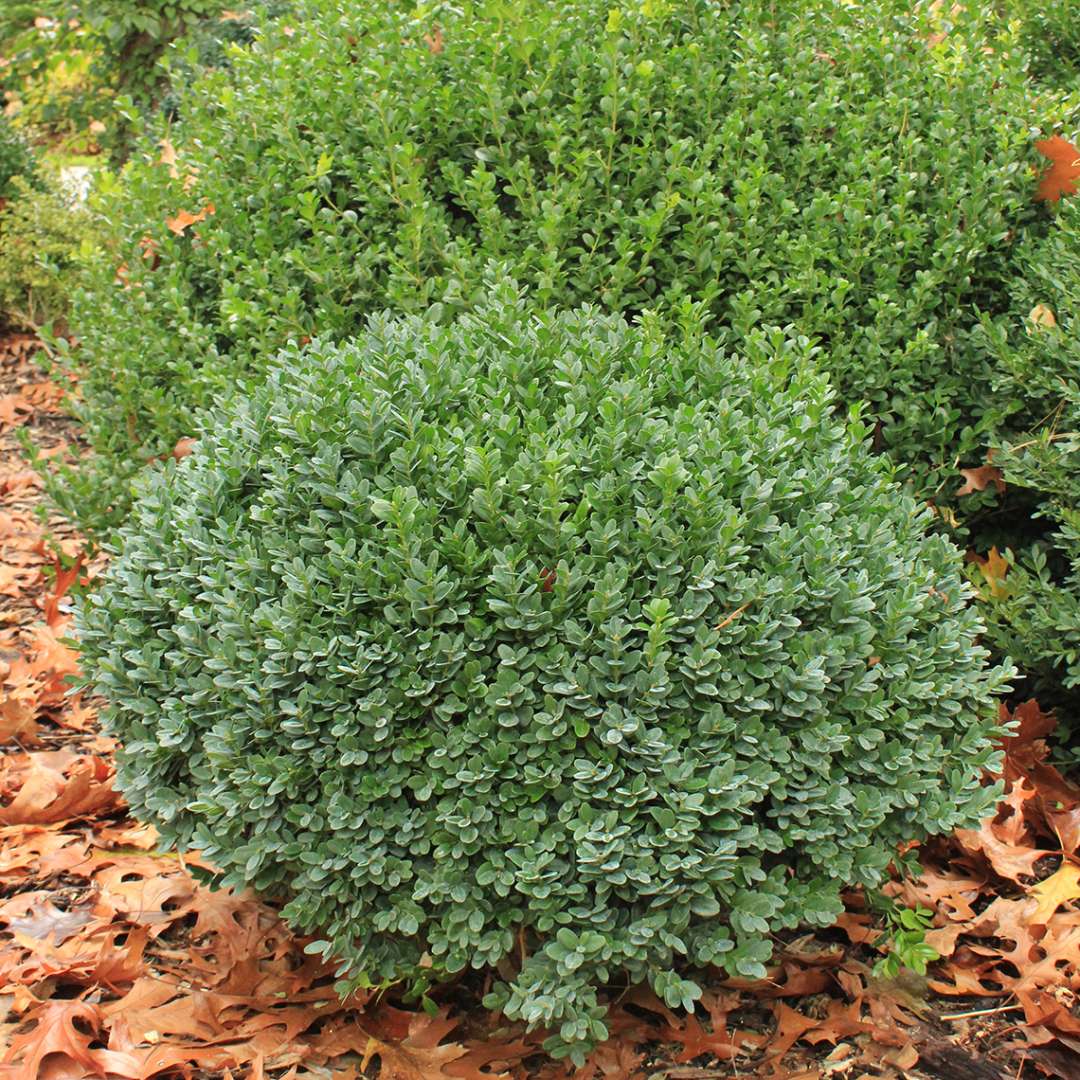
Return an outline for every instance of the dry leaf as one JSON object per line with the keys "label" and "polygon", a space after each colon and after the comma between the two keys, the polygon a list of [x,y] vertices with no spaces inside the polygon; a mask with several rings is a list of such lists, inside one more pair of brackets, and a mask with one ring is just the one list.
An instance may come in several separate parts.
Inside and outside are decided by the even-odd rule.
{"label": "dry leaf", "polygon": [[996,546],[991,548],[986,557],[975,557],[986,584],[989,594],[994,599],[1004,599],[1008,594],[1009,588],[1006,582],[1006,576],[1010,565],[1008,561],[998,550]]}
{"label": "dry leaf", "polygon": [[442,31],[440,27],[436,25],[431,33],[423,35],[423,41],[429,52],[435,56],[443,52],[445,47]]}
{"label": "dry leaf", "polygon": [[174,146],[168,138],[164,138],[159,141],[161,152],[159,163],[168,166],[170,177],[174,179],[179,178],[179,171],[177,167],[177,154]]}
{"label": "dry leaf", "polygon": [[1040,180],[1035,196],[1036,201],[1057,202],[1064,195],[1073,195],[1077,193],[1080,176],[1080,151],[1063,137],[1055,136],[1035,143],[1037,151],[1051,162],[1051,166],[1046,170]]}
{"label": "dry leaf", "polygon": [[181,236],[190,226],[204,221],[215,213],[216,209],[213,203],[209,203],[200,211],[195,214],[182,209],[175,217],[166,219],[165,223],[168,229],[176,235]]}
{"label": "dry leaf", "polygon": [[1057,326],[1057,322],[1053,312],[1046,304],[1036,304],[1029,313],[1028,319],[1034,329],[1038,330],[1045,329],[1051,329]]}
{"label": "dry leaf", "polygon": [[[90,1049],[102,1024],[99,1008],[86,1002],[58,1000],[45,1003],[31,1018],[36,1021],[34,1028],[27,1033],[13,1037],[4,1061],[10,1063],[22,1058],[19,1068],[10,1074],[12,1080],[38,1080],[42,1076],[45,1059],[55,1055],[65,1060],[80,1071],[68,1075],[81,1076],[106,1076],[110,1070],[101,1050]],[[89,1035],[76,1027],[76,1020],[90,1029]],[[138,1075],[129,1070],[124,1075]]]}
{"label": "dry leaf", "polygon": [[95,916],[85,908],[62,911],[54,906],[51,900],[37,900],[20,915],[8,914],[6,909],[11,905],[5,905],[5,910],[0,910],[0,917],[6,920],[9,931],[37,939],[49,939],[58,946],[85,926],[95,921]]}
{"label": "dry leaf", "polygon": [[1030,917],[1031,924],[1045,925],[1060,906],[1072,900],[1080,898],[1080,867],[1066,861],[1053,875],[1029,889],[1029,896],[1035,897],[1038,902]]}
{"label": "dry leaf", "polygon": [[172,452],[172,457],[177,460],[181,460],[192,453],[197,441],[196,439],[189,437],[179,439]]}
{"label": "dry leaf", "polygon": [[963,469],[959,470],[965,481],[964,485],[956,491],[956,496],[964,496],[983,490],[992,483],[999,494],[1004,492],[1005,488],[1004,475],[999,468],[989,464],[972,469]]}
{"label": "dry leaf", "polygon": [[104,760],[90,755],[78,758],[71,765],[67,775],[44,761],[46,754],[31,754],[30,768],[13,801],[0,809],[0,824],[49,824],[111,811],[121,804],[111,785],[112,769]]}
{"label": "dry leaf", "polygon": [[1034,865],[1047,854],[1038,848],[1022,847],[998,838],[993,831],[992,822],[984,821],[978,829],[958,830],[955,835],[957,842],[968,852],[984,856],[996,872],[1008,880],[1019,882],[1024,878],[1034,876]]}

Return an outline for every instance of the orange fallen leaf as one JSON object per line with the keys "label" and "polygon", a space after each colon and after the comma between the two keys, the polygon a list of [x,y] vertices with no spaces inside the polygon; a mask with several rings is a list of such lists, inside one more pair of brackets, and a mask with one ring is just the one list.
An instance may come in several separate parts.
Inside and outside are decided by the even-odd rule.
{"label": "orange fallen leaf", "polygon": [[1046,851],[1026,846],[1020,846],[998,837],[992,827],[992,821],[981,822],[979,829],[958,830],[955,834],[956,841],[968,852],[983,856],[1001,877],[1018,882],[1021,878],[1034,876],[1034,865],[1046,855]]}
{"label": "orange fallen leaf", "polygon": [[[66,1071],[63,1075],[105,1076],[111,1073],[126,1076],[139,1075],[131,1067],[136,1063],[117,1059],[127,1056],[92,1048],[101,1026],[101,1013],[97,1006],[77,1000],[55,1000],[46,1003],[31,1016],[37,1023],[27,1034],[13,1036],[3,1062],[10,1064],[21,1058],[20,1066],[8,1074],[12,1080],[37,1080],[46,1074],[43,1067],[46,1058],[61,1057],[82,1071],[76,1072]],[[87,1034],[78,1029],[76,1021],[90,1029]]]}
{"label": "orange fallen leaf", "polygon": [[44,754],[31,754],[30,769],[12,802],[0,810],[0,825],[24,825],[47,824],[105,813],[122,805],[120,798],[112,789],[112,768],[102,759],[88,755],[77,758],[65,772],[50,766]]}
{"label": "orange fallen leaf", "polygon": [[992,483],[999,494],[1004,492],[1005,488],[1004,475],[999,468],[989,464],[972,469],[963,469],[959,470],[965,481],[964,485],[955,492],[958,497],[981,491]]}
{"label": "orange fallen leaf", "polygon": [[1041,303],[1034,306],[1029,313],[1028,319],[1031,324],[1034,330],[1051,329],[1057,326],[1056,318],[1051,308]]}
{"label": "orange fallen leaf", "polygon": [[981,572],[987,584],[989,595],[994,599],[1004,599],[1008,594],[1009,587],[1006,583],[1006,576],[1010,565],[1008,561],[998,550],[996,546],[991,548],[986,557],[975,557]]}
{"label": "orange fallen leaf", "polygon": [[1050,918],[1061,905],[1071,900],[1080,898],[1080,867],[1072,863],[1065,862],[1053,875],[1029,889],[1029,896],[1035,897],[1039,902],[1029,918],[1032,924],[1046,925]]}
{"label": "orange fallen leaf", "polygon": [[44,605],[45,618],[48,625],[55,628],[60,622],[63,617],[59,610],[59,603],[78,580],[83,568],[84,556],[80,553],[73,565],[65,569],[56,563],[56,574],[52,593],[46,597]]}
{"label": "orange fallen leaf", "polygon": [[39,728],[37,721],[37,689],[32,683],[24,682],[17,686],[11,687],[3,686],[0,704],[0,744],[16,741],[23,746],[37,744]]}
{"label": "orange fallen leaf", "polygon": [[204,221],[216,212],[214,204],[209,202],[200,212],[192,213],[183,209],[174,217],[166,219],[165,223],[168,229],[176,235],[180,236],[192,225]]}
{"label": "orange fallen leaf", "polygon": [[384,1042],[372,1035],[368,1035],[362,1051],[361,1072],[366,1072],[371,1059],[378,1058],[380,1065],[379,1075],[390,1080],[434,1080],[452,1075],[445,1068],[465,1054],[465,1047],[459,1043],[441,1043],[442,1038],[459,1022],[440,1017],[434,1018],[418,1013],[410,1022],[408,1037],[400,1042]]}
{"label": "orange fallen leaf", "polygon": [[1041,178],[1035,196],[1036,201],[1057,202],[1064,195],[1073,195],[1077,193],[1080,179],[1080,153],[1075,146],[1060,136],[1054,136],[1048,139],[1039,141],[1035,144],[1037,151],[1052,163]]}
{"label": "orange fallen leaf", "polygon": [[172,452],[172,457],[177,460],[181,460],[192,453],[196,444],[196,439],[189,437],[179,439]]}
{"label": "orange fallen leaf", "polygon": [[441,27],[436,25],[431,33],[423,35],[423,41],[431,54],[437,55],[443,52],[445,47]]}
{"label": "orange fallen leaf", "polygon": [[177,167],[177,154],[174,146],[168,138],[163,138],[158,142],[161,149],[161,154],[158,162],[169,167],[169,176],[174,179],[178,178],[179,174]]}

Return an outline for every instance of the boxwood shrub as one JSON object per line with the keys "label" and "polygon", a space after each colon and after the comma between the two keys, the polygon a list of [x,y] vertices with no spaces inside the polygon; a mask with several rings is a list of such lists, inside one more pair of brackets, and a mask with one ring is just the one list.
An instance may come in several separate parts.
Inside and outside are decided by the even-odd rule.
{"label": "boxwood shrub", "polygon": [[[447,317],[475,302],[486,263],[500,259],[542,304],[592,303],[631,315],[693,297],[733,340],[757,323],[792,324],[818,340],[843,401],[869,400],[878,444],[904,463],[919,489],[948,494],[958,464],[979,463],[990,401],[988,362],[975,328],[977,308],[1000,314],[1012,241],[1032,222],[1032,98],[1020,45],[978,11],[945,17],[898,0],[862,5],[700,0],[566,0],[558,4],[498,2],[412,6],[300,0],[296,12],[190,88],[168,137],[178,156],[171,165],[150,142],[106,210],[114,240],[75,309],[84,421],[97,461],[69,480],[67,503],[89,528],[122,519],[133,472],[192,432],[195,412],[261,370],[287,340],[344,339],[374,310],[418,311],[439,304]],[[181,211],[208,216],[178,234],[169,227]]]}
{"label": "boxwood shrub", "polygon": [[1080,22],[1077,18],[1073,0],[1045,0],[1037,5],[1024,4],[1019,0],[1009,0],[1005,7],[1008,15],[1019,20],[1022,27],[1022,41],[1031,59],[1031,68],[1035,77],[1053,87],[1080,89]]}
{"label": "boxwood shrub", "polygon": [[990,604],[989,639],[1003,653],[1010,654],[1032,681],[1028,688],[1048,704],[1064,705],[1063,718],[1074,721],[1080,698],[1080,201],[1068,197],[1059,203],[1049,235],[1024,243],[1018,255],[1019,272],[1013,290],[1014,305],[1009,315],[986,325],[997,365],[997,393],[1004,400],[1025,403],[1003,435],[995,462],[1003,468],[1011,502],[1022,501],[1036,528],[1027,535],[1005,534],[1002,546],[1009,543],[1011,562],[1003,580],[983,590]]}
{"label": "boxwood shrub", "polygon": [[593,310],[528,316],[522,299],[507,287],[490,304],[443,327],[423,316],[375,317],[355,342],[287,347],[263,387],[206,421],[192,455],[152,472],[103,584],[80,615],[84,662],[122,746],[119,780],[130,804],[180,847],[197,846],[236,883],[289,897],[285,915],[340,961],[346,984],[433,980],[464,969],[499,965],[503,978],[488,1003],[552,1033],[549,1049],[577,1052],[606,1033],[598,993],[606,983],[646,980],[673,1006],[698,996],[691,969],[713,963],[738,976],[763,976],[774,930],[835,919],[841,886],[879,883],[900,842],[975,822],[996,801],[979,772],[994,759],[994,694],[1006,673],[987,667],[956,548],[924,532],[929,517],[865,447],[871,429],[857,414],[844,426],[805,338],[755,331],[740,358],[690,332],[667,341],[656,319],[639,328]]}

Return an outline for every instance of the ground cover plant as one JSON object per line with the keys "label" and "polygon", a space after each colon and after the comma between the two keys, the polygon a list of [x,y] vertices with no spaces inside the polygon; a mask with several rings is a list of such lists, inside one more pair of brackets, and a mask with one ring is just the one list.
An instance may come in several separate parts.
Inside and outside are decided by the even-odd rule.
{"label": "ground cover plant", "polygon": [[307,0],[229,66],[191,85],[179,121],[142,149],[107,211],[113,241],[75,310],[82,417],[95,457],[56,492],[87,527],[106,530],[126,514],[133,475],[193,430],[196,412],[260,372],[287,340],[348,337],[372,310],[441,308],[447,316],[474,303],[486,263],[499,259],[543,304],[591,302],[630,314],[692,298],[733,341],[757,323],[794,324],[823,343],[821,358],[845,401],[869,400],[878,444],[904,463],[916,489],[947,502],[960,465],[979,465],[1002,404],[989,391],[991,373],[977,314],[1004,310],[1014,240],[1046,219],[1033,200],[1031,125],[1054,123],[1061,109],[1048,102],[1033,116],[1025,53],[1009,25],[978,12],[915,11],[899,0],[873,5],[673,2],[654,0],[617,7],[594,0],[538,5],[493,2],[414,15],[390,6]]}
{"label": "ground cover plant", "polygon": [[997,798],[979,774],[990,765],[1002,669],[987,669],[957,550],[943,537],[923,537],[929,520],[864,445],[870,429],[858,419],[845,429],[805,339],[755,334],[736,357],[689,332],[683,342],[591,312],[533,316],[511,288],[445,329],[426,317],[376,318],[355,343],[288,348],[262,388],[204,426],[194,452],[150,481],[103,586],[88,599],[79,630],[85,665],[123,747],[119,780],[129,802],[182,848],[196,847],[235,883],[288,898],[285,915],[304,930],[326,934],[319,951],[342,960],[346,986],[409,980],[420,990],[446,973],[522,962],[490,995],[507,1016],[552,1029],[549,1050],[580,1055],[607,1034],[597,990],[613,978],[648,982],[670,1006],[690,1006],[701,990],[680,971],[715,963],[733,975],[762,977],[777,928],[833,923],[843,886],[880,884],[900,842],[976,823]]}

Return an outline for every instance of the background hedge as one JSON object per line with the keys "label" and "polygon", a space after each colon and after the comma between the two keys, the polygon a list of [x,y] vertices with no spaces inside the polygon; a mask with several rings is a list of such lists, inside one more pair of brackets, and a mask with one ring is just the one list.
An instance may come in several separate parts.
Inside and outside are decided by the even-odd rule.
{"label": "background hedge", "polygon": [[[1012,310],[986,327],[996,361],[996,392],[1005,400],[1025,403],[994,459],[1004,470],[1012,507],[1033,519],[1025,534],[1007,530],[1004,539],[1011,549],[1010,565],[997,571],[1004,576],[982,587],[990,603],[990,638],[1000,651],[1009,653],[1032,678],[1023,690],[1037,695],[1046,706],[1058,705],[1066,724],[1073,724],[1080,699],[1080,392],[1080,206],[1075,199],[1063,199],[1047,236],[1026,241],[1018,253],[1019,273],[1013,291]],[[987,521],[984,531],[990,535],[996,514]]]}
{"label": "background hedge", "polygon": [[[823,344],[821,356],[845,402],[869,400],[878,444],[904,463],[917,490],[948,499],[959,464],[978,464],[1002,403],[989,392],[991,369],[976,313],[1005,311],[1014,242],[1046,217],[1032,204],[1031,125],[1035,117],[1019,33],[976,13],[913,15],[906,0],[867,5],[647,0],[613,9],[607,0],[567,0],[557,5],[492,2],[428,7],[421,21],[397,6],[305,0],[250,50],[233,50],[230,67],[195,82],[168,137],[178,156],[171,166],[149,142],[104,208],[113,240],[74,312],[86,429],[97,457],[60,494],[87,527],[102,529],[124,517],[133,473],[193,430],[196,412],[256,375],[285,342],[349,337],[372,310],[441,310],[446,317],[473,304],[488,260],[500,260],[543,303],[593,302],[631,314],[692,298],[733,343],[758,323],[793,324]],[[206,218],[178,233],[168,226],[183,211]],[[1042,101],[1037,120],[1049,124],[1064,107]]]}

